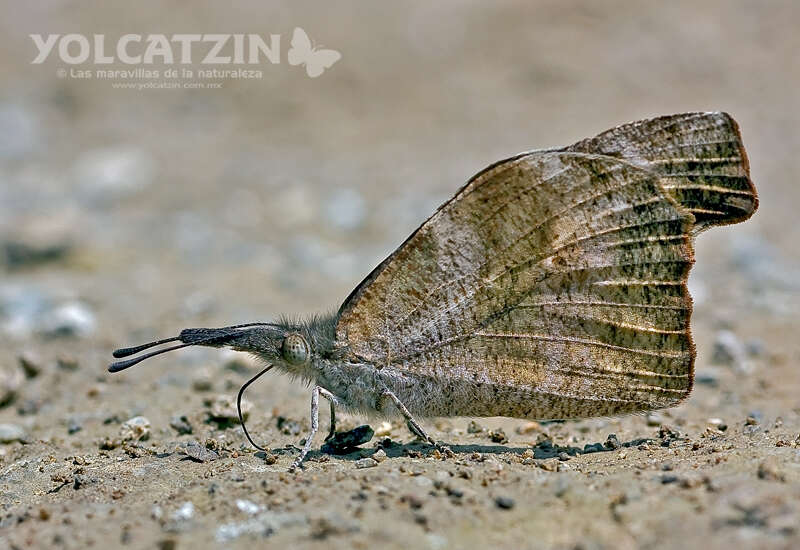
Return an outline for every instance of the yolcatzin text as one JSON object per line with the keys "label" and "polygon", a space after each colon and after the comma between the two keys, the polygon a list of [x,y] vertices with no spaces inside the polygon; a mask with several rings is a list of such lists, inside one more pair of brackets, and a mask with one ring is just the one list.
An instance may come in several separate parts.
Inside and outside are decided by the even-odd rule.
{"label": "yolcatzin text", "polygon": [[62,63],[75,65],[92,62],[97,65],[119,63],[130,65],[150,65],[155,63],[172,64],[259,64],[265,61],[274,64],[280,63],[280,34],[269,34],[269,43],[257,34],[174,34],[170,36],[162,34],[126,34],[119,37],[115,44],[107,44],[105,34],[95,34],[90,37],[75,33],[69,34],[30,35],[38,51],[31,63],[42,64],[55,50]]}

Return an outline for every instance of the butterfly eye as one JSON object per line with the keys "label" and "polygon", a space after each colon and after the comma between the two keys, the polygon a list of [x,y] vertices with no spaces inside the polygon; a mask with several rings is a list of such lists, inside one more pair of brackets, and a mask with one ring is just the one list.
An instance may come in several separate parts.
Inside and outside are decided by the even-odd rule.
{"label": "butterfly eye", "polygon": [[299,334],[294,333],[286,336],[283,341],[281,351],[283,359],[288,363],[295,366],[300,366],[306,364],[310,359],[311,354],[309,345],[306,339]]}

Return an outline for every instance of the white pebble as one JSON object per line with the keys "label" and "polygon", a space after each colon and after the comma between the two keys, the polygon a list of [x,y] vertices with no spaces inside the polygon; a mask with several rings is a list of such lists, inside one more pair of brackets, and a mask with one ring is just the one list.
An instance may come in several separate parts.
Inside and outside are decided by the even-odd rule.
{"label": "white pebble", "polygon": [[0,443],[9,443],[25,439],[25,432],[22,427],[14,424],[0,424]]}
{"label": "white pebble", "polygon": [[188,501],[175,511],[173,515],[173,519],[179,521],[187,521],[192,519],[194,514],[194,506],[192,502]]}
{"label": "white pebble", "polygon": [[92,334],[96,327],[96,319],[94,313],[86,306],[79,302],[71,302],[60,306],[45,315],[41,326],[41,330],[44,334],[51,335],[62,335],[83,337]]}
{"label": "white pebble", "polygon": [[249,515],[254,515],[258,513],[262,510],[262,507],[255,503],[251,501],[243,499],[236,499],[236,505],[239,510]]}
{"label": "white pebble", "polygon": [[384,421],[376,428],[374,435],[380,437],[389,436],[392,430],[392,425],[389,421]]}
{"label": "white pebble", "polygon": [[378,465],[378,461],[370,457],[366,457],[368,458],[363,458],[356,461],[355,464],[356,468],[361,469],[374,467]]}
{"label": "white pebble", "polygon": [[146,417],[138,416],[130,419],[123,423],[120,428],[120,437],[124,440],[145,440],[149,438],[150,432],[150,422]]}
{"label": "white pebble", "polygon": [[156,166],[153,158],[146,152],[137,148],[123,147],[108,148],[91,150],[82,155],[76,163],[74,170],[74,177],[77,184],[95,199],[111,199],[129,195],[150,185],[155,181],[155,170]]}
{"label": "white pebble", "polygon": [[373,454],[371,458],[378,462],[381,462],[387,459],[387,455],[383,449],[379,449]]}

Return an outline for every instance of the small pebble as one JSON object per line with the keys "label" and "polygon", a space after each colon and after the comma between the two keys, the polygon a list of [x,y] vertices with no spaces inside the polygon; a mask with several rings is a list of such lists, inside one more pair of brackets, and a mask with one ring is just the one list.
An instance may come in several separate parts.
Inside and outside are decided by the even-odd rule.
{"label": "small pebble", "polygon": [[276,420],[277,424],[277,428],[285,435],[295,436],[299,434],[301,430],[300,423],[295,420],[289,419],[282,416],[278,416]]}
{"label": "small pebble", "polygon": [[276,463],[277,461],[277,457],[278,456],[268,451],[264,453],[264,462],[268,465],[272,465]]}
{"label": "small pebble", "polygon": [[143,189],[155,182],[156,168],[156,161],[146,150],[133,147],[113,146],[86,150],[75,160],[72,176],[78,188],[94,202],[106,202],[120,199]]}
{"label": "small pebble", "polygon": [[80,422],[76,419],[75,418],[71,418],[68,422],[68,434],[73,434],[78,432],[82,430],[82,426]]}
{"label": "small pebble", "polygon": [[366,457],[368,458],[363,458],[355,461],[355,467],[359,469],[376,467],[378,465],[378,461],[370,457]]}
{"label": "small pebble", "polygon": [[411,494],[406,494],[401,497],[400,501],[408,504],[410,508],[415,509],[419,509],[423,507],[424,503],[422,499],[415,495]]}
{"label": "small pebble", "polygon": [[[222,394],[214,397],[210,402],[210,409],[209,413],[212,419],[218,422],[226,423],[239,423],[239,418],[236,399],[233,395]],[[241,399],[241,407],[242,417],[246,420],[252,407],[251,403],[245,399]]]}
{"label": "small pebble", "polygon": [[472,420],[468,423],[467,428],[467,433],[474,434],[480,433],[484,431],[483,427],[473,420]]}
{"label": "small pebble", "polygon": [[174,520],[181,521],[188,521],[193,518],[195,509],[193,504],[191,501],[187,501],[179,508],[174,512],[172,516]]}
{"label": "small pebble", "polygon": [[501,444],[509,442],[504,430],[500,428],[489,432],[489,437],[492,442]]}
{"label": "small pebble", "polygon": [[757,339],[750,339],[746,344],[746,350],[748,355],[752,357],[761,357],[765,355],[767,351],[767,347],[763,340]]}
{"label": "small pebble", "polygon": [[[360,527],[359,523],[351,519],[342,516],[338,512],[334,511],[326,514],[320,517],[316,517],[307,522],[310,523],[309,535],[313,539],[325,540],[331,537],[340,536],[359,531]],[[303,518],[303,523],[306,523],[305,518]]]}
{"label": "small pebble", "polygon": [[660,426],[663,422],[663,418],[661,414],[654,412],[649,412],[646,417],[646,422],[648,426]]}
{"label": "small pebble", "polygon": [[604,447],[609,450],[615,450],[620,448],[621,444],[616,434],[613,433],[608,435],[606,442],[604,443]]}
{"label": "small pebble", "polygon": [[[561,498],[568,492],[571,487],[571,484],[568,478],[562,476],[557,479],[554,490],[554,494],[557,498]],[[560,471],[562,467],[567,466],[562,464],[558,470]]]}
{"label": "small pebble", "polygon": [[363,425],[345,432],[338,432],[321,447],[322,452],[330,454],[346,454],[353,451],[358,446],[371,440],[374,434],[373,429],[368,425]]}
{"label": "small pebble", "polygon": [[96,319],[94,313],[84,304],[80,302],[70,302],[57,307],[45,314],[41,321],[39,329],[44,335],[52,337],[85,337],[90,335],[96,330]]}
{"label": "small pebble", "polygon": [[0,424],[0,443],[11,443],[17,441],[23,441],[26,436],[24,429],[18,425],[12,424]]}
{"label": "small pebble", "polygon": [[235,504],[240,511],[249,515],[254,515],[262,511],[262,507],[255,503],[251,501],[243,499],[237,499]]}
{"label": "small pebble", "polygon": [[782,471],[778,462],[774,457],[770,457],[760,463],[758,467],[757,474],[758,478],[764,480],[785,482],[786,478],[785,473]]}
{"label": "small pebble", "polygon": [[680,486],[683,488],[694,488],[699,486],[703,484],[703,478],[698,475],[689,475],[680,478]]}
{"label": "small pebble", "polygon": [[728,429],[727,423],[723,420],[719,418],[710,418],[708,421],[709,424],[715,427],[719,430],[724,432]]}
{"label": "small pebble", "polygon": [[712,357],[712,362],[719,365],[730,366],[734,367],[738,372],[745,373],[752,370],[752,366],[748,360],[746,347],[741,341],[736,334],[728,330],[721,330],[716,333]]}
{"label": "small pebble", "polygon": [[512,498],[503,496],[495,497],[495,503],[498,508],[508,510],[514,508],[515,502]]}
{"label": "small pebble", "polygon": [[193,377],[192,382],[192,389],[197,392],[205,392],[213,390],[213,379],[210,373],[206,370],[205,370],[198,373]]}
{"label": "small pebble", "polygon": [[190,434],[193,432],[193,428],[189,422],[187,416],[183,415],[176,415],[171,418],[170,425],[179,435]]}
{"label": "small pebble", "polygon": [[541,431],[542,427],[540,423],[532,421],[516,428],[516,433],[520,435],[527,435],[536,432]]}
{"label": "small pebble", "polygon": [[414,484],[420,487],[426,488],[434,486],[434,482],[432,479],[425,476],[419,475],[414,478]]}
{"label": "small pebble", "polygon": [[720,377],[716,369],[711,367],[707,367],[702,369],[703,370],[698,369],[695,375],[695,383],[705,385],[711,387],[719,387],[719,379]]}
{"label": "small pebble", "polygon": [[19,404],[17,408],[17,413],[22,416],[31,415],[38,413],[40,407],[38,402],[32,399],[26,399]]}
{"label": "small pebble", "polygon": [[35,267],[40,265],[62,261],[71,253],[71,247],[68,241],[52,242],[46,242],[40,237],[31,239],[31,236],[22,236],[22,238],[13,238],[2,242],[2,255],[6,266],[12,270]]}
{"label": "small pebble", "polygon": [[543,470],[553,472],[557,471],[559,466],[559,461],[555,458],[551,458],[539,462],[539,465]]}
{"label": "small pebble", "polygon": [[84,474],[80,474],[76,473],[73,477],[73,489],[77,490],[87,485],[90,481],[94,481],[96,480],[91,480]]}
{"label": "small pebble", "polygon": [[584,446],[583,453],[591,453],[604,451],[605,449],[604,445],[600,443],[594,443],[592,444],[587,444]]}
{"label": "small pebble", "polygon": [[[253,364],[247,361],[248,357],[234,351],[232,356],[225,358],[224,369],[240,374],[250,374]],[[226,350],[230,352],[234,350]]]}
{"label": "small pebble", "polygon": [[35,378],[41,373],[43,368],[40,358],[32,352],[23,352],[18,358],[18,362],[24,373],[26,378]]}
{"label": "small pebble", "polygon": [[378,462],[382,462],[387,459],[387,455],[385,451],[382,449],[380,449],[373,453],[372,458]]}
{"label": "small pebble", "polygon": [[56,363],[58,367],[63,370],[70,371],[74,371],[79,368],[79,364],[77,358],[70,356],[62,355],[57,358]]}
{"label": "small pebble", "polygon": [[24,381],[23,373],[19,369],[2,366],[0,369],[0,407],[4,407],[13,403],[17,398],[21,387]]}
{"label": "small pebble", "polygon": [[658,433],[658,437],[662,439],[674,439],[680,437],[680,433],[676,429],[671,426],[667,424],[662,424],[659,428]]}
{"label": "small pebble", "polygon": [[121,425],[119,434],[122,440],[125,441],[134,440],[143,441],[148,439],[150,435],[150,423],[148,419],[142,416],[137,416],[128,420]]}
{"label": "small pebble", "polygon": [[375,431],[375,436],[382,437],[390,435],[392,428],[392,424],[387,421],[382,421]]}

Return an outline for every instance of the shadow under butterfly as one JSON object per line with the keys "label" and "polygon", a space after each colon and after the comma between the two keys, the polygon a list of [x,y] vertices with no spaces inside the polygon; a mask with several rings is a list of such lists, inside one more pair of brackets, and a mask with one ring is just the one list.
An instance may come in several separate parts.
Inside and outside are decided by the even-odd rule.
{"label": "shadow under butterfly", "polygon": [[185,329],[176,337],[113,352],[119,359],[174,340],[181,344],[110,364],[109,372],[121,371],[148,357],[187,346],[226,347],[253,354],[270,364],[241,388],[238,398],[255,379],[274,367],[311,383],[311,431],[291,468],[301,465],[319,428],[319,396],[330,402],[331,436],[335,429],[335,406],[366,415],[403,416],[414,433],[435,445],[416,418],[451,416],[501,416],[532,419],[561,419],[616,415],[673,406],[688,397],[693,383],[695,351],[690,332],[691,299],[686,282],[694,260],[693,239],[704,228],[747,220],[759,205],[737,124],[727,113],[712,112],[670,115],[623,125],[565,148],[525,152],[492,165],[475,176],[358,285],[334,315],[314,317],[304,322],[253,323],[220,328]]}

